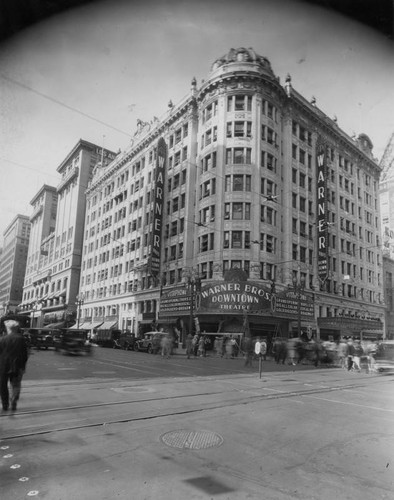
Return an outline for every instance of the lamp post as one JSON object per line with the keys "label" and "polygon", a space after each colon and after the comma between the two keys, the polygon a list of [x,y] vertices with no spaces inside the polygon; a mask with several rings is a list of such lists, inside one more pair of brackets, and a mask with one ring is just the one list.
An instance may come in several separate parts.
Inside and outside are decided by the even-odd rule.
{"label": "lamp post", "polygon": [[301,335],[301,297],[303,292],[305,288],[305,277],[303,276],[300,277],[300,281],[298,281],[297,276],[293,274],[293,289],[296,294],[297,298],[297,334],[299,339]]}
{"label": "lamp post", "polygon": [[82,293],[83,294],[79,294],[76,296],[76,300],[75,304],[77,305],[77,329],[79,329],[80,323],[80,318],[81,308],[84,303],[84,294]]}
{"label": "lamp post", "polygon": [[38,300],[36,300],[33,305],[30,319],[30,328],[33,328],[34,321],[35,315],[36,312],[41,309],[41,302]]}

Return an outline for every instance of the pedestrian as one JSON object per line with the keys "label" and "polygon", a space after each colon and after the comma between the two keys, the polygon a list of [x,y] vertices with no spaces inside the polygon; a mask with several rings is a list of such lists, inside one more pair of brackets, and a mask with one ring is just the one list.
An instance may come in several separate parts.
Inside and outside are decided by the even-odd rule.
{"label": "pedestrian", "polygon": [[224,336],[223,338],[222,336],[222,342],[221,355],[222,359],[226,354],[227,350],[227,348],[226,346],[229,340],[228,337]]}
{"label": "pedestrian", "polygon": [[252,366],[253,355],[254,351],[254,347],[252,338],[249,336],[245,338],[244,346],[245,356],[245,366]]}
{"label": "pedestrian", "polygon": [[204,357],[206,356],[205,343],[205,337],[203,336],[201,336],[198,343],[198,352],[200,357]]}
{"label": "pedestrian", "polygon": [[364,349],[363,349],[359,340],[357,340],[354,345],[354,349],[355,351],[353,357],[353,369],[356,371],[361,372],[361,359],[364,354]]}
{"label": "pedestrian", "polygon": [[348,363],[348,345],[345,341],[344,339],[340,339],[339,343],[337,347],[337,354],[338,362],[339,366],[343,369],[347,369]]}
{"label": "pedestrian", "polygon": [[190,359],[190,357],[193,351],[193,337],[191,333],[189,333],[186,338],[186,351],[187,359]]}
{"label": "pedestrian", "polygon": [[230,350],[231,355],[231,359],[234,359],[237,355],[238,345],[235,338],[231,336],[230,338],[231,352]]}
{"label": "pedestrian", "polygon": [[348,344],[348,363],[347,370],[350,371],[352,370],[353,366],[353,358],[355,354],[355,348],[352,339],[349,339]]}
{"label": "pedestrian", "polygon": [[161,356],[164,357],[169,358],[171,353],[171,340],[168,335],[163,335],[161,341]]}
{"label": "pedestrian", "polygon": [[298,338],[289,338],[287,341],[287,354],[288,364],[290,364],[294,366],[296,365],[297,355],[297,351],[296,347],[297,347]]}
{"label": "pedestrian", "polygon": [[[25,370],[28,357],[28,350],[26,342],[20,329],[19,323],[14,320],[9,320],[4,322],[8,334],[0,339],[0,389],[3,411],[8,411],[10,404],[12,412],[16,411],[21,389],[21,382]],[[8,385],[10,382],[11,392],[9,393]]]}
{"label": "pedestrian", "polygon": [[193,352],[194,357],[197,357],[199,342],[199,335],[196,333],[193,338],[192,342],[192,346]]}

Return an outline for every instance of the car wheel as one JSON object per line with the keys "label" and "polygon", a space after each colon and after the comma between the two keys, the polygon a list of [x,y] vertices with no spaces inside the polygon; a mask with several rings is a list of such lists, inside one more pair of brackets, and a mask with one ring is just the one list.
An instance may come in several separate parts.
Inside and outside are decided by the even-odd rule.
{"label": "car wheel", "polygon": [[149,345],[147,349],[147,351],[150,355],[151,353],[152,355],[153,351],[152,345]]}

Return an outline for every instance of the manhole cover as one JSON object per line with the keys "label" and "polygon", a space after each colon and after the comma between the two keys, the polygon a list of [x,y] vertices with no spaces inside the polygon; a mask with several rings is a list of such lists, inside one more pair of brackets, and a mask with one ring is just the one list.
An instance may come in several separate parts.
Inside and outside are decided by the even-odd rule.
{"label": "manhole cover", "polygon": [[204,449],[219,446],[223,443],[223,438],[219,435],[213,432],[201,430],[196,431],[184,430],[178,430],[169,432],[161,436],[163,443],[174,448],[185,449]]}

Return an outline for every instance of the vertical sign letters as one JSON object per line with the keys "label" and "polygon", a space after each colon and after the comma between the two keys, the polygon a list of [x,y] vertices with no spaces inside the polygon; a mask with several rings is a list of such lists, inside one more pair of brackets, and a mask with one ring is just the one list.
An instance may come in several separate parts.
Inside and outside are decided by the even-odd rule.
{"label": "vertical sign letters", "polygon": [[317,231],[318,253],[318,278],[324,283],[328,277],[329,266],[328,243],[327,196],[327,176],[328,172],[327,163],[327,145],[320,139],[317,144],[317,155],[316,159],[317,169]]}
{"label": "vertical sign letters", "polygon": [[151,252],[149,260],[149,268],[152,276],[157,277],[160,272],[160,258],[161,250],[162,228],[163,205],[164,205],[163,197],[164,191],[164,180],[166,160],[166,145],[164,139],[160,138],[158,142],[156,165],[154,176],[153,215],[152,223],[151,248]]}

